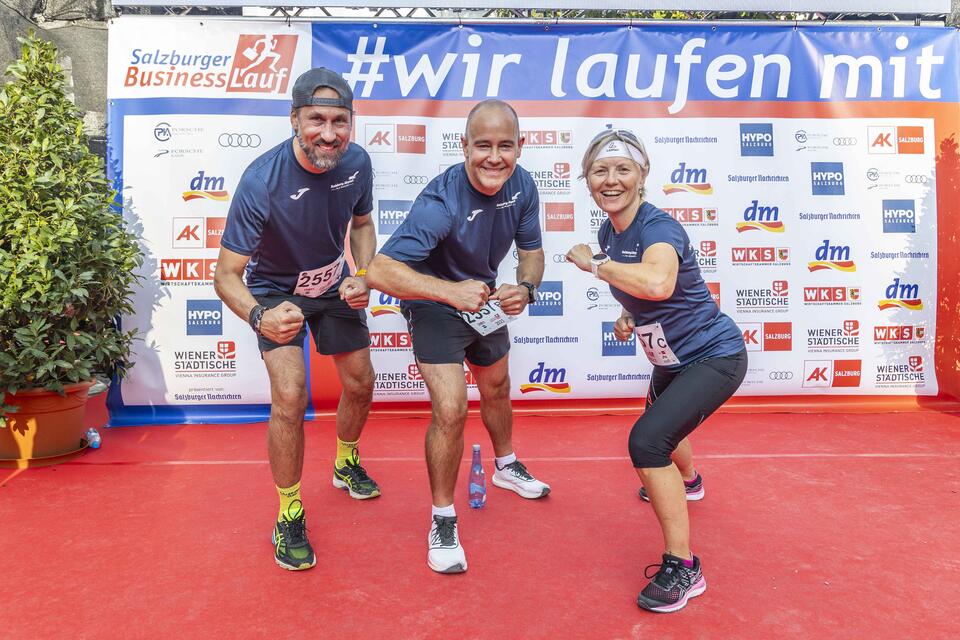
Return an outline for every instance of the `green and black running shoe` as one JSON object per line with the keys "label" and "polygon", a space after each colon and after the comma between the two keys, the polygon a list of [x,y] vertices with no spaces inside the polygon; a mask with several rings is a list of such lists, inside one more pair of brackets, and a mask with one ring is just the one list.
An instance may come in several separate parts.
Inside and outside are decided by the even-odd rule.
{"label": "green and black running shoe", "polygon": [[352,454],[352,459],[346,461],[342,467],[334,466],[333,487],[348,490],[351,497],[360,500],[374,498],[380,496],[380,490],[376,482],[369,477],[359,460],[358,450],[354,448]]}
{"label": "green and black running shoe", "polygon": [[293,571],[309,569],[316,564],[315,554],[308,540],[304,514],[301,510],[299,515],[291,520],[284,517],[277,521],[272,537],[275,548],[275,561],[281,567]]}

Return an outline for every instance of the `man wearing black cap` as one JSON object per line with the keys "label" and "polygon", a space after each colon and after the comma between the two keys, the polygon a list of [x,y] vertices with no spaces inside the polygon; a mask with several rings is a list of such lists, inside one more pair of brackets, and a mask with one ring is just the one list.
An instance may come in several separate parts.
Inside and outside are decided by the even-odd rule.
{"label": "man wearing black cap", "polygon": [[[361,465],[357,445],[370,408],[374,378],[365,312],[370,293],[363,277],[376,248],[375,230],[369,215],[372,209],[372,170],[369,155],[351,140],[353,92],[340,75],[326,68],[314,68],[301,75],[294,84],[290,119],[295,135],[257,158],[243,173],[229,212],[215,275],[215,287],[219,297],[254,329],[270,379],[272,403],[267,438],[270,466],[280,497],[280,509],[273,535],[277,565],[290,570],[310,569],[317,561],[307,538],[300,484],[304,453],[303,419],[308,402],[303,346],[308,325],[319,354],[332,355],[343,389],[337,412],[337,454],[332,483],[358,500],[380,496],[380,490]],[[350,223],[350,248],[358,271],[351,277],[344,255],[345,234]]]}

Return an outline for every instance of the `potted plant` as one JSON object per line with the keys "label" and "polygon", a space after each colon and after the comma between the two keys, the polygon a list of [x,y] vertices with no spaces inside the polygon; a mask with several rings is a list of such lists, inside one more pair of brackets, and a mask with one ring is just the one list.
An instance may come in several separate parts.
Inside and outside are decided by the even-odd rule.
{"label": "potted plant", "polygon": [[132,313],[131,295],[141,257],[137,242],[114,207],[115,194],[106,179],[102,161],[88,149],[81,118],[65,92],[66,80],[54,45],[31,34],[21,39],[21,57],[6,68],[8,79],[0,91],[0,399],[0,459],[28,460],[60,455],[81,448],[83,410],[88,389],[96,373],[120,372],[127,361],[134,333],[120,331],[116,321],[120,313]]}

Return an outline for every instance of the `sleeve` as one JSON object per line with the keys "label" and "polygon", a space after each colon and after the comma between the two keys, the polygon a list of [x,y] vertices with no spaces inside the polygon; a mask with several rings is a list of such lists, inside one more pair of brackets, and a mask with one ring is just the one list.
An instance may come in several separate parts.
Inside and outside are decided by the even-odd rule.
{"label": "sleeve", "polygon": [[230,207],[221,241],[221,245],[229,250],[242,255],[249,256],[253,255],[260,241],[263,229],[269,215],[269,197],[265,184],[258,177],[251,173],[245,173],[241,179]]}
{"label": "sleeve", "polygon": [[441,201],[420,194],[414,203],[407,217],[379,252],[393,259],[409,264],[420,262],[426,259],[435,248],[442,242],[452,229],[453,219]]}
{"label": "sleeve", "polygon": [[641,237],[641,255],[653,244],[665,242],[671,245],[681,259],[689,244],[689,239],[681,224],[663,212],[662,214],[657,216],[644,226]]}
{"label": "sleeve", "polygon": [[542,248],[542,239],[540,225],[540,211],[539,196],[535,183],[529,178],[528,185],[524,190],[531,194],[526,200],[526,205],[521,214],[515,239],[517,248],[526,251]]}
{"label": "sleeve", "polygon": [[352,215],[356,216],[362,216],[370,214],[373,208],[373,197],[372,193],[373,177],[372,163],[369,155],[364,150],[361,172],[364,178],[361,188],[361,194],[359,199],[353,209]]}

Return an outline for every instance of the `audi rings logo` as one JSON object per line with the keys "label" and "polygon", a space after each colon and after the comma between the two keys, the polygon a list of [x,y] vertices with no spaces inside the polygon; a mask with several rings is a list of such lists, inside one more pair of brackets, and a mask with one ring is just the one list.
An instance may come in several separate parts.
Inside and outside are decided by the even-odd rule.
{"label": "audi rings logo", "polygon": [[914,174],[905,176],[905,182],[908,184],[926,184],[928,180],[928,177],[924,175]]}
{"label": "audi rings logo", "polygon": [[833,146],[855,146],[857,143],[857,139],[853,137],[834,137],[833,140]]}
{"label": "audi rings logo", "polygon": [[262,141],[260,136],[256,134],[244,133],[221,133],[218,139],[218,143],[221,147],[240,148],[255,148],[260,146]]}
{"label": "audi rings logo", "polygon": [[792,380],[794,376],[793,371],[771,371],[769,374],[769,380],[779,380],[783,381],[788,380]]}
{"label": "audi rings logo", "polygon": [[552,258],[554,264],[559,264],[567,263],[566,254],[555,253]]}
{"label": "audi rings logo", "polygon": [[404,184],[411,185],[421,185],[426,184],[428,180],[427,176],[421,175],[405,175],[403,179]]}

